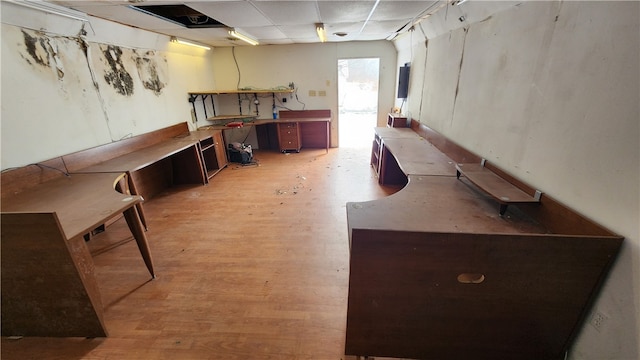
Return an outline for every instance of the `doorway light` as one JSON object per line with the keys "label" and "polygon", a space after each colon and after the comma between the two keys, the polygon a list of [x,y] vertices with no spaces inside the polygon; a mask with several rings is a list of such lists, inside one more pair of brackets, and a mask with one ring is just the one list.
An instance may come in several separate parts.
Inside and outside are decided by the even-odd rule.
{"label": "doorway light", "polygon": [[47,13],[69,18],[85,22],[88,22],[89,20],[86,14],[72,9],[41,1],[27,0],[23,0],[19,1],[15,0],[8,0],[6,1],[20,6],[29,8]]}
{"label": "doorway light", "polygon": [[199,44],[193,42],[180,39],[174,36],[173,35],[170,39],[171,42],[187,45],[203,49],[208,50],[212,49],[210,47],[205,45]]}
{"label": "doorway light", "polygon": [[326,42],[327,40],[326,32],[323,23],[316,23],[315,25],[317,34],[321,42]]}
{"label": "doorway light", "polygon": [[238,32],[233,28],[230,28],[228,32],[230,36],[248,43],[255,46],[259,44],[258,40],[252,38],[248,36]]}

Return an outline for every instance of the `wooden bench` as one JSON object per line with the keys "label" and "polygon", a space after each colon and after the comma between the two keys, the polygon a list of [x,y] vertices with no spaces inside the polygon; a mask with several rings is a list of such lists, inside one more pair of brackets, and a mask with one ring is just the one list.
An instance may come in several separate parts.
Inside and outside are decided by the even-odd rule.
{"label": "wooden bench", "polygon": [[[465,359],[563,359],[578,331],[621,246],[623,238],[579,214],[547,195],[536,195],[535,189],[488,162],[479,163],[482,158],[457,145],[426,126],[412,120],[412,128],[423,140],[405,134],[402,139],[390,129],[378,133],[388,162],[380,170],[380,177],[405,185],[400,191],[379,200],[346,203],[350,246],[349,288],[345,350],[346,355],[403,358]],[[500,215],[495,209],[496,200],[509,204]]]}

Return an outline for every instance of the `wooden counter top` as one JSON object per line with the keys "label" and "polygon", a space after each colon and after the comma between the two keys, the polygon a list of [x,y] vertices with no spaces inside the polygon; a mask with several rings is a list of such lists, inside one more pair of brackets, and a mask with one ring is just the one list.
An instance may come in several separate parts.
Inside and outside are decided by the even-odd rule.
{"label": "wooden counter top", "polygon": [[195,141],[190,141],[190,139],[180,137],[171,139],[143,148],[131,153],[114,158],[76,171],[76,173],[118,172],[135,171],[152,164],[188,148],[196,145]]}
{"label": "wooden counter top", "polygon": [[409,182],[403,189],[396,193],[380,199],[364,202],[347,202],[347,213],[349,228],[407,231],[473,233],[483,234],[490,233],[532,233],[545,234],[547,230],[519,212],[509,211],[502,217],[496,212],[494,201],[471,185],[457,179],[453,176],[425,176],[409,175]]}
{"label": "wooden counter top", "polygon": [[[331,117],[322,117],[304,118],[290,118],[268,119],[255,119],[257,120],[243,122],[243,126],[254,126],[272,124],[292,122],[302,123],[325,122],[331,122]],[[205,125],[197,129],[200,130],[224,130],[237,129],[237,127],[231,127],[224,125]]]}
{"label": "wooden counter top", "polygon": [[76,174],[66,177],[61,177],[47,182],[4,200],[1,207],[3,213],[56,213],[66,239],[70,239],[87,233],[104,222],[106,217],[110,214],[114,216],[122,213],[127,209],[142,201],[141,196],[121,194],[114,189],[116,183],[123,178],[124,173],[98,173],[96,174]]}
{"label": "wooden counter top", "polygon": [[434,146],[424,139],[410,137],[412,138],[384,138],[382,144],[384,149],[383,154],[383,159],[387,156],[393,156],[396,160],[397,164],[405,175],[430,175],[453,176],[456,174],[454,162]]}

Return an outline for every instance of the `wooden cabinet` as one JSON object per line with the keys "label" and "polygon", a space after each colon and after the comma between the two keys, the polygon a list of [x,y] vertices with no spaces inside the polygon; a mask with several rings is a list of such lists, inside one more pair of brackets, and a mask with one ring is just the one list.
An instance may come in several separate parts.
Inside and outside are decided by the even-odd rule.
{"label": "wooden cabinet", "polygon": [[388,114],[387,123],[387,127],[399,128],[403,128],[407,127],[407,117],[400,114],[390,113]]}
{"label": "wooden cabinet", "polygon": [[202,154],[203,164],[204,169],[207,175],[208,180],[225,167],[228,163],[221,129],[212,132],[210,136],[200,139],[200,150]]}
{"label": "wooden cabinet", "polygon": [[281,152],[285,152],[288,150],[294,150],[299,153],[301,146],[300,135],[300,131],[299,124],[295,122],[284,122],[277,124],[277,130],[279,146]]}
{"label": "wooden cabinet", "polygon": [[222,131],[215,131],[212,137],[214,142],[214,146],[218,170],[220,170],[228,164],[227,153],[223,136]]}

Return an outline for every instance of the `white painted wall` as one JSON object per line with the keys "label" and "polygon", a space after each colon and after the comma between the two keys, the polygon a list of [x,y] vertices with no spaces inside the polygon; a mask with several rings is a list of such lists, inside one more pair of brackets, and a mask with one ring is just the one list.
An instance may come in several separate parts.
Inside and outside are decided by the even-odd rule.
{"label": "white painted wall", "polygon": [[[640,2],[499,2],[469,1],[458,7],[450,7],[423,21],[412,35],[405,35],[395,41],[399,63],[411,61],[413,65],[408,107],[411,116],[608,228],[626,237],[622,252],[593,309],[608,317],[604,327],[600,332],[587,324],[582,329],[570,354],[570,359],[638,359],[640,352],[638,340],[640,333],[640,230],[638,224],[640,217],[640,54]],[[425,35],[429,40],[425,48]]]}
{"label": "white painted wall", "polygon": [[[397,52],[392,43],[387,41],[362,42],[282,45],[258,46],[244,46],[232,48],[218,48],[214,57],[214,81],[220,89],[252,88],[267,89],[279,87],[287,87],[290,82],[294,83],[297,90],[295,94],[287,97],[287,103],[276,102],[280,109],[300,110],[323,109],[330,109],[334,117],[331,127],[332,135],[332,146],[337,146],[338,130],[336,119],[338,113],[337,68],[338,59],[355,58],[380,58],[380,71],[378,119],[380,126],[386,125],[386,115],[393,105],[396,80],[395,73]],[[235,114],[239,113],[237,97],[233,95],[217,96],[216,103],[216,114]],[[272,100],[270,95],[265,98],[260,98],[259,118],[272,118]],[[243,101],[243,114],[256,111],[254,106],[249,109],[250,100]],[[203,127],[207,124],[199,114],[198,125]],[[205,101],[209,115],[212,111],[209,101]],[[327,96],[318,96],[320,91],[325,91]],[[308,95],[311,90],[316,91],[316,96]]]}
{"label": "white painted wall", "polygon": [[[1,140],[2,152],[1,165],[3,169],[25,165],[187,121],[194,128],[187,93],[191,87],[215,88],[212,65],[213,51],[200,50],[169,42],[169,37],[94,18],[84,26],[86,36],[78,36],[83,26],[82,22],[21,7],[2,1],[2,49]],[[108,62],[109,46],[121,49],[120,68],[130,75],[133,91],[122,95],[104,77],[114,70]],[[156,91],[145,88],[143,81],[155,79],[164,86]],[[34,42],[35,51],[29,52],[26,45],[31,38]],[[88,49],[85,55],[84,46]]]}

